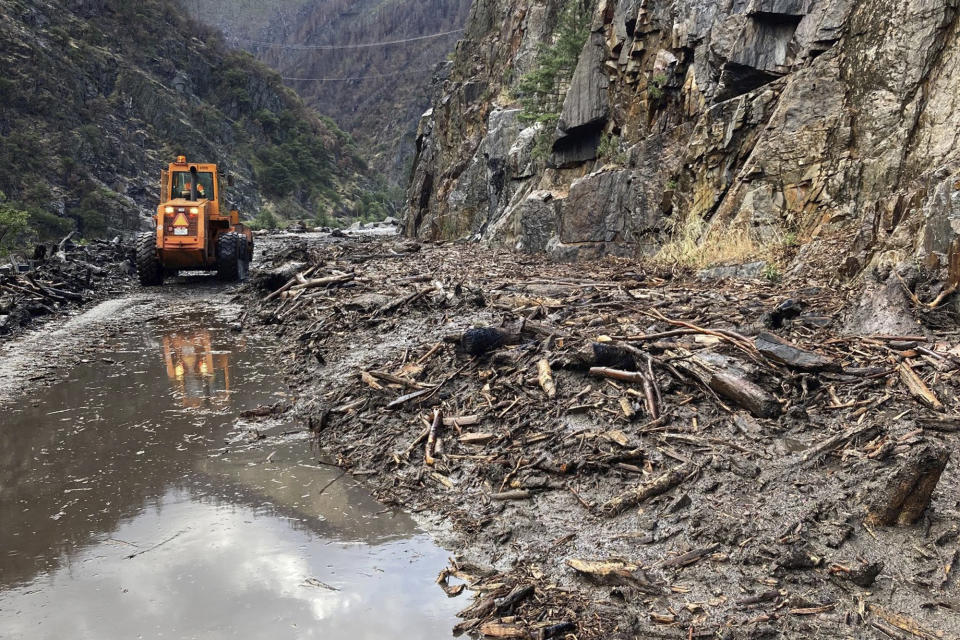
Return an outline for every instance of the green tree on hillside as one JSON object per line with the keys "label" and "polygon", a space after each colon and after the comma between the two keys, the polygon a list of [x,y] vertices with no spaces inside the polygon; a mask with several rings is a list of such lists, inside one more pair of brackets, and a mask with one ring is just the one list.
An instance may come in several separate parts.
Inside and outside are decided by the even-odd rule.
{"label": "green tree on hillside", "polygon": [[0,191],[0,255],[6,254],[9,249],[13,247],[18,236],[27,230],[29,216],[27,212],[17,209],[6,203],[4,194]]}
{"label": "green tree on hillside", "polygon": [[550,44],[542,46],[538,53],[536,67],[521,78],[515,90],[523,108],[521,119],[528,122],[541,122],[553,125],[558,119],[565,95],[577,64],[580,53],[589,36],[593,1],[589,0],[568,0],[559,16],[554,38]]}

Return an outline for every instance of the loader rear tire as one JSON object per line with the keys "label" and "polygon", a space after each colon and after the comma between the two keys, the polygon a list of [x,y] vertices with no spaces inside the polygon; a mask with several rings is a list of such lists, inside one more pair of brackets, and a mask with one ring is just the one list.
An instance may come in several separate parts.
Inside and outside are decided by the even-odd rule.
{"label": "loader rear tire", "polygon": [[218,276],[221,281],[226,282],[234,282],[241,278],[241,237],[237,234],[232,232],[223,234],[219,237],[217,242]]}
{"label": "loader rear tire", "polygon": [[156,247],[156,234],[152,232],[139,233],[136,239],[136,265],[139,282],[144,286],[157,286],[162,284],[164,276],[164,270],[160,262]]}

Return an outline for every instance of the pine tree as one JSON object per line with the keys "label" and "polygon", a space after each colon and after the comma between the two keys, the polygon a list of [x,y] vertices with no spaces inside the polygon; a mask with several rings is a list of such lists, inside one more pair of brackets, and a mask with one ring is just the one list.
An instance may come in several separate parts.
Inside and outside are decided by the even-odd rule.
{"label": "pine tree", "polygon": [[564,97],[576,67],[580,53],[589,35],[592,10],[592,0],[567,0],[559,16],[556,31],[551,43],[542,47],[538,53],[536,68],[521,78],[515,92],[523,108],[521,119],[528,122],[542,122],[551,125],[558,120]]}

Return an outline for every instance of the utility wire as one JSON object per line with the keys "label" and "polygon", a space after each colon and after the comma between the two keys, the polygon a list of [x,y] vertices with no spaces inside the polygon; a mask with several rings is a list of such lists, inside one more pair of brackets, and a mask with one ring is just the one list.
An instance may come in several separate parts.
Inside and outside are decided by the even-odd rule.
{"label": "utility wire", "polygon": [[247,40],[239,38],[230,38],[237,43],[243,43],[274,48],[294,50],[323,50],[321,51],[356,49],[371,48],[427,40],[464,32],[465,28],[450,31],[404,39],[373,43],[369,43],[345,45],[316,45],[275,43],[253,40]]}
{"label": "utility wire", "polygon": [[288,81],[317,82],[338,82],[357,81],[361,80],[390,78],[410,75],[433,71],[435,67],[417,69],[387,74],[379,74],[351,77],[310,78],[286,77],[282,77],[283,80]]}

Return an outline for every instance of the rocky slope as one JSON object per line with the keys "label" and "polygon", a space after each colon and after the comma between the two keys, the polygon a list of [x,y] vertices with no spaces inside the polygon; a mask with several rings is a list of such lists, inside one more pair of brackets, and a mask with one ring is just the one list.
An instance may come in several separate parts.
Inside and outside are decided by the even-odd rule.
{"label": "rocky slope", "polygon": [[0,188],[8,204],[30,212],[31,233],[23,236],[22,242],[57,238],[74,227],[87,238],[139,229],[157,204],[159,170],[178,153],[219,163],[239,179],[228,199],[249,216],[266,207],[297,218],[353,211],[368,180],[346,134],[308,110],[274,73],[245,54],[230,51],[218,35],[187,20],[172,0],[149,0],[132,4],[115,0],[0,0],[0,59],[5,70],[0,80]]}
{"label": "rocky slope", "polygon": [[[960,80],[958,10],[955,2],[815,0],[595,0],[588,36],[564,100],[557,128],[542,134],[524,124],[515,92],[524,74],[538,67],[537,48],[553,39],[564,0],[477,0],[443,92],[420,127],[416,166],[408,203],[407,233],[426,238],[470,237],[564,257],[651,254],[661,250],[698,264],[766,257],[806,274],[818,266],[846,277],[919,259],[930,267],[945,264],[960,213],[957,135],[960,117],[954,105]],[[534,152],[537,135],[547,136],[548,154]]]}
{"label": "rocky slope", "polygon": [[464,26],[471,0],[276,0],[256,3],[221,0],[182,0],[185,10],[224,32],[229,43],[247,50],[288,78],[367,78],[353,81],[292,80],[287,83],[322,113],[327,114],[356,139],[364,155],[387,183],[395,187],[406,186],[415,149],[416,125],[421,114],[428,108],[431,96],[429,88],[434,69],[445,60],[460,34],[452,32],[445,36],[381,46],[324,50],[305,48],[320,46],[353,47],[363,44],[404,40],[454,31]]}

